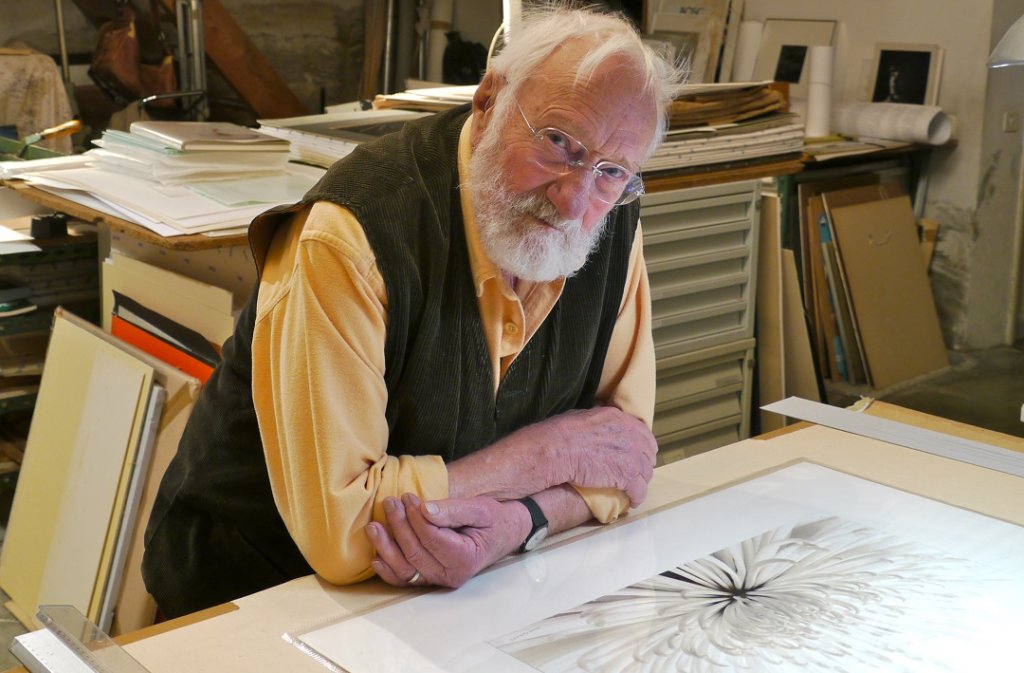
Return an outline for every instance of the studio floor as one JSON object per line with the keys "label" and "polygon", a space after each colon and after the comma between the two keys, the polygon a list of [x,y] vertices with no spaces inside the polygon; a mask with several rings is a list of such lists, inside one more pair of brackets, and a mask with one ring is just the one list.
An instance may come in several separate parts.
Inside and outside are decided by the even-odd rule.
{"label": "studio floor", "polygon": [[[828,386],[829,403],[838,406],[848,406],[867,396],[911,409],[963,422],[1017,437],[1024,437],[1024,425],[1021,421],[1021,407],[1024,402],[1024,340],[1011,347],[998,347],[974,352],[950,353],[951,366],[947,369],[883,392],[846,386]],[[19,664],[7,649],[13,637],[26,631],[7,610],[0,606],[0,672]],[[0,517],[6,522],[14,482],[0,485]]]}

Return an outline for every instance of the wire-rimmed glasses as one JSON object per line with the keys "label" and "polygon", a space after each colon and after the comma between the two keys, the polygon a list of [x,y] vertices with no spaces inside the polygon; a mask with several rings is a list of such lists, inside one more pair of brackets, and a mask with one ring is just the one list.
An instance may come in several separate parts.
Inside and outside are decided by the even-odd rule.
{"label": "wire-rimmed glasses", "polygon": [[516,98],[512,97],[523,120],[533,136],[536,164],[556,175],[565,175],[577,169],[585,167],[594,174],[594,190],[597,199],[611,205],[621,205],[631,202],[644,194],[643,182],[640,175],[614,162],[603,160],[590,164],[588,160],[590,153],[584,144],[577,140],[570,134],[554,127],[537,128],[528,120]]}

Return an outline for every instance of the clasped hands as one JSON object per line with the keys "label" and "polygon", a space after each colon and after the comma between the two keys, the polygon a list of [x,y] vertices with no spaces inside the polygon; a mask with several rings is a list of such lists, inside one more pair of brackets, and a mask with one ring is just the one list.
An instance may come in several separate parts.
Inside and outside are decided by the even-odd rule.
{"label": "clasped hands", "polygon": [[[425,502],[410,492],[400,498],[388,497],[383,503],[387,525],[372,521],[365,529],[378,555],[372,561],[373,569],[382,580],[394,586],[427,585],[458,587],[485,568],[517,549],[531,529],[531,518],[525,506],[514,498],[533,495],[563,483],[592,488],[614,488],[624,492],[634,508],[645,499],[658,447],[647,425],[611,406],[568,412],[522,429],[469,457],[490,452],[479,465],[484,470],[509,473],[493,475],[499,487],[466,497]],[[546,466],[543,471],[523,470],[524,464],[539,464]]]}

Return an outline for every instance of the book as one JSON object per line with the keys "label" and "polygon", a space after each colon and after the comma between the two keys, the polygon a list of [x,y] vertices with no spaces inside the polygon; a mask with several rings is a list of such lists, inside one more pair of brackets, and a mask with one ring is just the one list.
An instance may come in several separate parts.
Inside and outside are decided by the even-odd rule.
{"label": "book", "polygon": [[176,344],[164,340],[142,328],[135,325],[115,314],[111,321],[111,332],[114,336],[128,344],[132,345],[166,363],[195,378],[204,384],[212,374],[214,368],[211,364],[193,356]]}
{"label": "book", "polygon": [[[216,347],[199,333],[163,315],[144,306],[130,297],[115,291],[111,331],[116,334],[113,320],[119,318],[124,322],[146,332],[156,338],[212,369],[221,359]],[[141,346],[139,347],[159,357],[155,352]],[[198,378],[202,377],[192,374]]]}
{"label": "book", "polygon": [[139,121],[131,124],[129,133],[164,143],[166,147],[182,151],[205,150],[240,151],[260,151],[277,150],[285,153],[288,149],[288,142],[242,126],[227,122],[153,121]]}

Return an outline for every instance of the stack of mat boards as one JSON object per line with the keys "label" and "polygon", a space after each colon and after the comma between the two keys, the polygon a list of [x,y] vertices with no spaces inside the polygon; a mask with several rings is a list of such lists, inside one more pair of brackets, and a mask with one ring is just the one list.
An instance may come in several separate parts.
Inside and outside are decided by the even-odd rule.
{"label": "stack of mat boards", "polygon": [[157,607],[145,591],[141,576],[143,533],[161,476],[169,463],[199,391],[199,382],[118,340],[60,308],[56,311],[39,394],[0,559],[0,586],[11,599],[6,607],[29,628],[39,628],[33,615],[40,604],[64,604],[74,606],[105,631],[126,632],[153,623]]}

